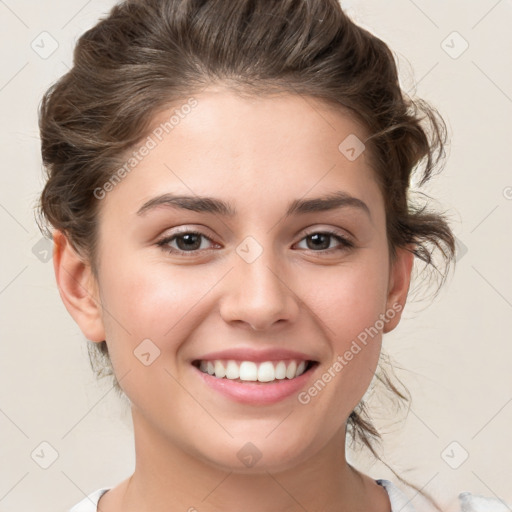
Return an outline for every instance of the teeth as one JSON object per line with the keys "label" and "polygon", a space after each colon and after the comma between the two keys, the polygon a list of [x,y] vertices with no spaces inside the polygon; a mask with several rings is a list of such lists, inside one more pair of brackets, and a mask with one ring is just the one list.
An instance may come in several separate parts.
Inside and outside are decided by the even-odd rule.
{"label": "teeth", "polygon": [[213,361],[201,361],[199,367],[202,372],[212,375],[218,378],[224,378],[232,380],[270,382],[277,380],[292,379],[303,374],[306,370],[307,362],[303,361],[298,362],[294,360],[273,362],[270,361],[262,362],[258,364],[252,361],[243,361],[239,362],[232,360],[226,361],[217,360]]}
{"label": "teeth", "polygon": [[286,373],[286,378],[291,379],[295,377],[296,375],[297,366],[294,360],[287,366]]}
{"label": "teeth", "polygon": [[285,378],[286,376],[286,364],[282,361],[281,361],[276,365],[275,370],[275,378],[281,380]]}
{"label": "teeth", "polygon": [[275,380],[275,372],[273,364],[270,362],[264,362],[259,365],[258,371],[258,382],[269,382]]}
{"label": "teeth", "polygon": [[240,364],[240,379],[246,381],[258,381],[258,369],[256,363],[248,361],[245,361]]}
{"label": "teeth", "polygon": [[214,366],[214,373],[217,377],[221,378],[225,377],[226,373],[226,369],[225,368],[221,361],[215,361]]}
{"label": "teeth", "polygon": [[235,361],[228,361],[226,369],[226,371],[225,378],[234,380],[239,378],[240,377],[240,373],[239,366]]}

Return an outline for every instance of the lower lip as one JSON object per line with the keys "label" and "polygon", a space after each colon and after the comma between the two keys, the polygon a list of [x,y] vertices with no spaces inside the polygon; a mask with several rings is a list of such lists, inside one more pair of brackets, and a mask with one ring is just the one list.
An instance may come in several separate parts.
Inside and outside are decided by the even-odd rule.
{"label": "lower lip", "polygon": [[316,368],[316,365],[298,377],[291,379],[286,379],[278,380],[268,383],[257,383],[249,381],[244,383],[224,378],[217,378],[194,367],[193,368],[210,388],[237,402],[255,405],[263,405],[276,403],[298,393],[305,385],[310,378]]}

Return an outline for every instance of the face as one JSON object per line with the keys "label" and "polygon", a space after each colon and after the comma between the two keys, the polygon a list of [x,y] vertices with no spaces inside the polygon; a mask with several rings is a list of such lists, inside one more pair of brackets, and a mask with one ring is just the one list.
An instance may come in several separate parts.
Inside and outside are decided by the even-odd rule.
{"label": "face", "polygon": [[[311,98],[289,95],[243,99],[226,90],[209,88],[195,97],[197,104],[167,133],[151,136],[156,143],[129,173],[100,202],[96,295],[103,306],[97,320],[97,340],[106,339],[116,375],[132,404],[136,430],[216,466],[236,471],[249,471],[243,455],[262,456],[258,468],[285,469],[314,456],[345,430],[346,419],[367,390],[378,362],[382,334],[396,326],[409,284],[410,258],[400,256],[391,263],[386,235],[384,201],[364,151],[358,158],[338,147],[349,136],[365,139],[364,130],[346,114]],[[175,107],[155,117],[155,128],[170,118]]]}

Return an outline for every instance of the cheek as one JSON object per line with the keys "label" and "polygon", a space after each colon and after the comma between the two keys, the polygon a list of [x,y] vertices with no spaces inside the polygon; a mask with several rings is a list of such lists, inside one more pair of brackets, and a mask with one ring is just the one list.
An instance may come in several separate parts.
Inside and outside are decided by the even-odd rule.
{"label": "cheek", "polygon": [[335,406],[336,410],[343,410],[347,414],[355,407],[370,384],[377,366],[381,348],[382,332],[386,318],[386,301],[388,280],[387,259],[368,252],[367,257],[359,259],[357,263],[331,271],[322,278],[316,280],[315,292],[309,295],[310,303],[329,343],[331,351],[331,361],[320,376],[319,388],[328,389],[323,404]]}
{"label": "cheek", "polygon": [[387,260],[369,251],[364,256],[356,260],[350,265],[328,268],[321,273],[316,272],[314,279],[315,286],[310,286],[307,292],[309,303],[316,313],[315,317],[322,322],[324,330],[333,343],[334,348],[343,349],[347,341],[355,338],[362,332],[374,325],[381,314],[385,312],[388,280]]}
{"label": "cheek", "polygon": [[[102,302],[104,306],[104,320],[110,356],[118,378],[128,371],[136,370],[129,380],[142,371],[147,372],[136,358],[142,352],[156,358],[151,370],[167,368],[174,374],[181,371],[178,365],[178,351],[205,321],[218,326],[222,323],[217,317],[216,304],[224,291],[233,290],[232,286],[217,285],[227,270],[214,265],[179,265],[163,262],[146,262],[126,257],[121,260],[114,260],[105,256],[102,261],[100,276]],[[322,340],[333,362],[345,354],[343,371],[338,373],[336,389],[343,388],[344,404],[349,397],[358,397],[363,394],[370,381],[380,353],[380,335],[369,335],[385,307],[387,280],[387,259],[374,249],[362,250],[358,257],[339,265],[323,266],[308,264],[295,272],[291,286],[301,302],[302,314],[297,325],[290,325],[290,332],[308,325],[308,332]],[[367,344],[362,343],[366,333]]]}
{"label": "cheek", "polygon": [[[205,272],[197,267],[174,267],[160,264],[142,265],[139,261],[138,265],[126,263],[124,268],[117,267],[116,272],[106,273],[102,285],[102,296],[106,309],[104,318],[109,354],[115,374],[123,390],[132,403],[145,411],[150,418],[157,410],[159,415],[164,415],[162,408],[166,409],[170,421],[178,415],[184,423],[194,421],[194,415],[201,417],[202,412],[196,408],[178,384],[187,368],[180,364],[179,351],[201,323],[204,310],[203,303],[219,278],[215,272]],[[169,397],[173,397],[172,408],[168,402]]]}
{"label": "cheek", "polygon": [[[104,321],[112,362],[124,360],[127,364],[134,351],[143,340],[151,339],[160,350],[162,356],[175,353],[184,337],[193,327],[190,323],[198,324],[197,314],[201,300],[218,281],[218,277],[197,267],[176,267],[157,265],[143,265],[139,263],[132,265],[126,264],[124,268],[118,266],[115,272],[104,272],[105,277],[102,281],[102,301],[105,307]],[[174,366],[173,360],[169,358],[168,364]]]}

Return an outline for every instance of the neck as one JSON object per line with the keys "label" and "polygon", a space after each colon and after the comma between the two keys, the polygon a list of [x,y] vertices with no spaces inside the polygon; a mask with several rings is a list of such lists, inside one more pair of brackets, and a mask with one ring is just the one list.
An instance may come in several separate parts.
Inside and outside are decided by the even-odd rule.
{"label": "neck", "polygon": [[[317,511],[336,512],[353,510],[390,511],[387,495],[372,479],[361,474],[345,461],[345,431],[341,430],[321,449],[312,457],[289,469],[275,472],[263,468],[260,472],[241,473],[222,469],[214,466],[174,444],[150,427],[136,410],[132,410],[135,436],[136,468],[124,487],[121,510],[128,512],[181,510],[191,512],[211,512],[221,510],[225,512],[260,512],[265,509],[292,512]],[[380,508],[375,506],[377,496],[380,500]]]}

